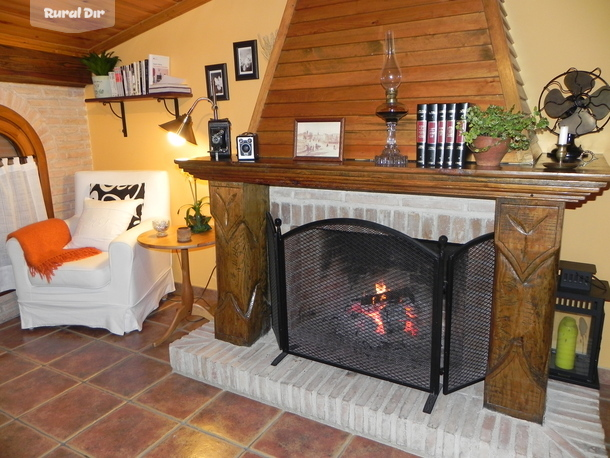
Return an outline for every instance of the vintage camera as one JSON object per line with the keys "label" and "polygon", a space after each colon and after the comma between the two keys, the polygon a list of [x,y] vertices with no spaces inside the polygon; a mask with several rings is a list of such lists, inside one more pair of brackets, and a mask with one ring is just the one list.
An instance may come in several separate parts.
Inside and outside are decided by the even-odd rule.
{"label": "vintage camera", "polygon": [[210,149],[209,153],[212,160],[224,160],[231,159],[230,128],[231,124],[228,119],[210,119],[208,123],[209,145]]}
{"label": "vintage camera", "polygon": [[237,148],[237,152],[238,160],[243,161],[253,161],[258,159],[258,136],[256,133],[246,132],[236,137]]}

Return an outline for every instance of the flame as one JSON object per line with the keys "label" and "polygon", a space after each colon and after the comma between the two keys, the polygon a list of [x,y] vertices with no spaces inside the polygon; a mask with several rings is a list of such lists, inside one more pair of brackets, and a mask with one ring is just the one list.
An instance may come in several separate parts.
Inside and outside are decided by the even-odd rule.
{"label": "flame", "polygon": [[388,291],[387,287],[384,282],[383,280],[382,280],[375,284],[376,294],[380,294]]}
{"label": "flame", "polygon": [[414,311],[413,306],[407,304],[404,308],[407,319],[405,321],[404,332],[409,334],[414,337],[418,335],[418,330],[416,326],[414,320],[418,317]]}
{"label": "flame", "polygon": [[369,309],[362,307],[361,303],[357,303],[352,305],[350,311],[360,313],[372,319],[377,326],[375,333],[381,334],[381,335],[385,334],[385,330],[383,321],[381,316],[381,312],[387,303],[375,304]]}

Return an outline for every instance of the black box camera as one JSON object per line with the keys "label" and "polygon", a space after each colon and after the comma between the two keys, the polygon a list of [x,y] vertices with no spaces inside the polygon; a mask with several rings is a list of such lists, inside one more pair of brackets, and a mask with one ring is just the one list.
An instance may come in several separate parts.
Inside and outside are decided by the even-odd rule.
{"label": "black box camera", "polygon": [[236,137],[237,149],[238,161],[253,161],[258,159],[258,135],[255,133],[246,132]]}

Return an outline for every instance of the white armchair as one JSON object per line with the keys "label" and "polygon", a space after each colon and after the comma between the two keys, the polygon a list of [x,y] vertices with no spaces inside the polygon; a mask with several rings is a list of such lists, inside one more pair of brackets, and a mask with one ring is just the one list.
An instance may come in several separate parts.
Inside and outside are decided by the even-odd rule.
{"label": "white armchair", "polygon": [[138,234],[152,229],[152,219],[170,216],[168,172],[160,171],[91,171],[75,173],[75,215],[66,221],[73,236],[83,211],[85,198],[90,197],[90,184],[119,185],[145,183],[141,223],[124,232],[110,242],[108,250],[88,258],[65,263],[58,268],[49,282],[44,278],[30,273],[20,243],[14,238],[7,240],[7,249],[13,268],[22,329],[44,326],[75,325],[107,329],[112,333],[120,335],[135,330],[141,330],[143,322],[150,313],[157,308],[162,297],[175,290],[175,286],[171,266],[171,253],[147,249],[137,243]]}

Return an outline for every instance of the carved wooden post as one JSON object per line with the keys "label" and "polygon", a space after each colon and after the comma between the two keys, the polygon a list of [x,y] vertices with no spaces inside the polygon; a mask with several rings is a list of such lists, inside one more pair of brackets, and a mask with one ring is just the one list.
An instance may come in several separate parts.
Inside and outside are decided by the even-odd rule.
{"label": "carved wooden post", "polygon": [[215,221],[218,293],[218,307],[215,314],[215,335],[217,339],[243,346],[250,346],[262,335],[268,331],[270,324],[270,314],[265,300],[267,284],[267,271],[265,215],[269,207],[269,199],[268,186],[242,183],[210,181],[211,213]]}
{"label": "carved wooden post", "polygon": [[548,374],[549,350],[551,344],[556,285],[564,210],[564,202],[536,201],[501,198],[497,200],[495,225],[496,261],[492,315],[490,352],[484,390],[484,403],[487,408],[526,420],[542,423],[545,411]]}

